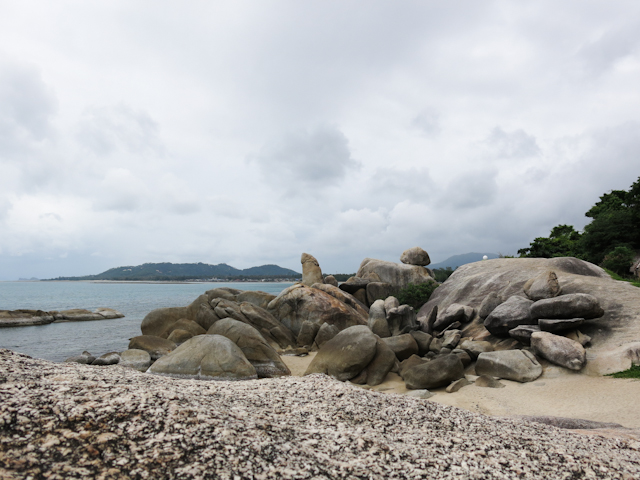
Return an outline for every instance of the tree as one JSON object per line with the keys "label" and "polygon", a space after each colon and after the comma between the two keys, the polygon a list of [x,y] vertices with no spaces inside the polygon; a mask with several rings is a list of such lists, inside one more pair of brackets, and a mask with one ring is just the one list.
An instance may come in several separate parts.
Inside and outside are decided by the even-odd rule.
{"label": "tree", "polygon": [[580,244],[581,234],[575,230],[573,226],[567,225],[558,225],[552,229],[548,238],[544,237],[539,237],[535,238],[528,248],[518,250],[519,257],[538,257],[547,258],[567,256],[581,257]]}
{"label": "tree", "polygon": [[635,256],[635,251],[626,246],[618,246],[605,256],[601,264],[602,267],[608,269],[621,276],[629,276],[629,268],[632,263]]}

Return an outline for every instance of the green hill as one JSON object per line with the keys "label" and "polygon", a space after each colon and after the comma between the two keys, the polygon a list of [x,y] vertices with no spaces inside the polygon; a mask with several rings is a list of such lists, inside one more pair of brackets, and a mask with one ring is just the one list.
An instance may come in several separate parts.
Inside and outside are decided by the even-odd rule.
{"label": "green hill", "polygon": [[115,280],[140,281],[185,280],[218,278],[225,279],[234,279],[246,277],[259,279],[266,278],[300,278],[301,274],[292,270],[273,265],[264,265],[241,270],[225,264],[211,265],[202,263],[186,264],[158,263],[147,263],[136,266],[126,266],[113,268],[99,274],[77,277],[59,277],[54,280]]}

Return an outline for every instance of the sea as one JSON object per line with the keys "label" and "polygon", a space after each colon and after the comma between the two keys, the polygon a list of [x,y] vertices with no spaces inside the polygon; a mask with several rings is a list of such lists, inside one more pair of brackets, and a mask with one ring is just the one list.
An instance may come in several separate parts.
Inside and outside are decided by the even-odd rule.
{"label": "sea", "polygon": [[263,291],[276,295],[293,284],[284,282],[147,283],[137,282],[117,283],[111,282],[57,281],[29,281],[25,282],[0,282],[0,310],[35,309],[46,311],[80,308],[91,310],[102,307],[113,308],[124,314],[125,318],[91,321],[54,323],[47,325],[0,328],[0,348],[5,348],[37,358],[60,362],[85,350],[96,356],[115,351],[119,352],[127,349],[130,338],[141,335],[140,325],[145,315],[156,308],[186,306],[206,291],[214,288],[229,287],[241,290]]}

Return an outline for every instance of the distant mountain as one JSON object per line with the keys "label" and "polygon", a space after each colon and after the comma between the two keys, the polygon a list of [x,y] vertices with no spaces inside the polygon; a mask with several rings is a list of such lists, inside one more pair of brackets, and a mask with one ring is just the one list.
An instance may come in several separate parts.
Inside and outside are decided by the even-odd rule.
{"label": "distant mountain", "polygon": [[147,263],[142,265],[112,268],[100,274],[77,277],[59,277],[55,280],[186,280],[195,279],[251,277],[260,278],[277,277],[286,278],[300,278],[301,274],[292,270],[273,265],[266,265],[240,270],[226,264],[211,265],[202,263],[188,264],[156,263]]}
{"label": "distant mountain", "polygon": [[435,264],[429,264],[427,268],[434,269],[450,267],[453,269],[457,268],[459,266],[474,262],[481,261],[484,255],[491,259],[499,258],[499,255],[494,253],[469,253],[457,255],[452,256],[442,262]]}

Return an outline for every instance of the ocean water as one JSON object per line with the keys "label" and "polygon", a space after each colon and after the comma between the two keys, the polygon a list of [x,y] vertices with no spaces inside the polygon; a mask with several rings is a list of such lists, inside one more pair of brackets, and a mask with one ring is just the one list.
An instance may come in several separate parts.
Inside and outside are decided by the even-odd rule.
{"label": "ocean water", "polygon": [[125,318],[95,321],[52,323],[48,325],[20,327],[0,328],[0,348],[6,348],[38,358],[55,361],[62,361],[85,350],[96,356],[109,352],[126,350],[131,337],[141,335],[140,324],[145,315],[155,308],[183,306],[190,304],[196,297],[213,288],[228,287],[244,290],[260,290],[276,295],[293,283],[281,282],[187,283],[164,284],[158,283],[104,283],[82,282],[0,282],[0,310],[37,309],[46,311],[79,308],[91,310],[101,307],[113,308],[124,314]]}

